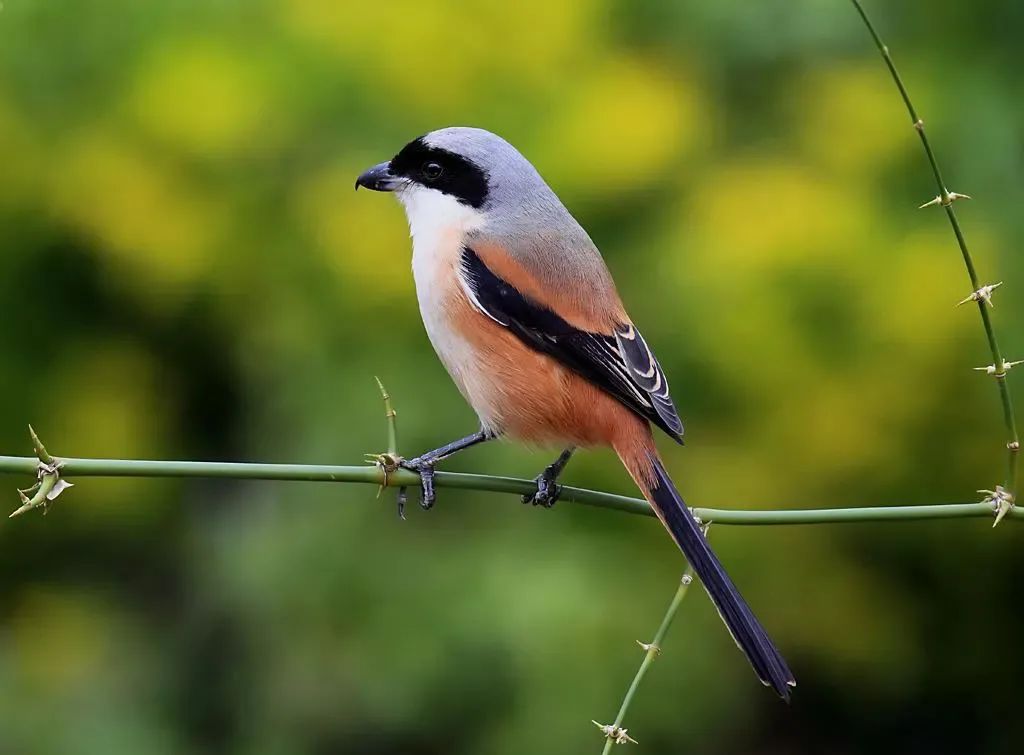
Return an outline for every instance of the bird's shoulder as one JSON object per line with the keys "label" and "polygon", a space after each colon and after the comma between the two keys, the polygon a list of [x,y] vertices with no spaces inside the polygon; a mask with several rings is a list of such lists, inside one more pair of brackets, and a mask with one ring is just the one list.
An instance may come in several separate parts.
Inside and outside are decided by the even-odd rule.
{"label": "bird's shoulder", "polygon": [[480,236],[466,244],[486,267],[525,296],[542,306],[552,310],[576,328],[611,335],[616,326],[629,320],[611,275],[601,255],[593,245],[579,243],[568,246],[542,236],[529,239],[499,239]]}

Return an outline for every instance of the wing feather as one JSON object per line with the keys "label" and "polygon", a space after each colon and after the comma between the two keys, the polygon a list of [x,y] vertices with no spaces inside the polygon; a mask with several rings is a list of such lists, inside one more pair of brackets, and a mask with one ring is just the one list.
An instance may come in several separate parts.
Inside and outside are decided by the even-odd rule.
{"label": "wing feather", "polygon": [[623,358],[637,384],[646,391],[651,400],[658,415],[663,420],[671,435],[682,436],[683,426],[670,396],[667,378],[652,351],[636,328],[631,324],[626,324],[615,330],[616,339]]}
{"label": "wing feather", "polygon": [[515,287],[492,272],[471,248],[463,249],[459,272],[460,282],[473,306],[496,323],[507,328],[531,348],[546,353],[610,394],[633,411],[655,423],[677,441],[682,442],[683,426],[670,396],[667,379],[651,350],[632,323],[621,324],[609,335],[578,329],[550,309],[523,295]]}

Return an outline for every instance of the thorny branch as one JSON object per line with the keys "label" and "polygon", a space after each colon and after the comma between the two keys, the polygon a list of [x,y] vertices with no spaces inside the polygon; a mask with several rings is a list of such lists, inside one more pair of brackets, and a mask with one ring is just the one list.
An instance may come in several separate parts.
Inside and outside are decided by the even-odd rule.
{"label": "thorny branch", "polygon": [[948,190],[926,132],[924,122],[918,114],[887,47],[883,42],[859,0],[851,0],[876,45],[901,96],[913,126],[919,137],[938,189],[937,196],[920,207],[941,206],[944,210],[957,241],[972,288],[972,293],[959,304],[976,301],[992,359],[992,365],[978,369],[994,377],[997,382],[1006,434],[1007,470],[1003,485],[997,487],[1001,496],[988,495],[985,502],[995,501],[998,506],[994,526],[1000,522],[1014,506],[1017,489],[1018,461],[1020,444],[1007,374],[1010,368],[1022,362],[1005,360],[997,339],[990,312],[993,291],[1003,283],[982,285],[953,205],[955,200],[971,198],[967,195]]}

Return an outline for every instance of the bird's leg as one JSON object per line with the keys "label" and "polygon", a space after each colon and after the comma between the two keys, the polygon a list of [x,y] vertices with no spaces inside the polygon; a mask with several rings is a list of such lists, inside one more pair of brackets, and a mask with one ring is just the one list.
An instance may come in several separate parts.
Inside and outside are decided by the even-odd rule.
{"label": "bird's leg", "polygon": [[575,451],[574,446],[564,450],[556,460],[551,464],[535,479],[537,490],[530,494],[523,495],[522,499],[523,503],[530,503],[548,508],[552,507],[558,499],[561,493],[561,486],[557,484],[557,479]]}
{"label": "bird's leg", "polygon": [[[401,467],[417,473],[420,477],[421,487],[421,499],[420,504],[425,510],[432,507],[436,498],[434,490],[434,467],[440,461],[464,449],[492,439],[493,435],[481,429],[475,433],[425,453],[413,459],[403,460],[399,463]],[[401,515],[404,502],[401,498],[399,504]]]}

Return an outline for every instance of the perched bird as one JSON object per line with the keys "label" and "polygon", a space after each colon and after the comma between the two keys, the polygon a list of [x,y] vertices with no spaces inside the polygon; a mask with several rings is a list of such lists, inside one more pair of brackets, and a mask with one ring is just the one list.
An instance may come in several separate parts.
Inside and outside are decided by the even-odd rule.
{"label": "perched bird", "polygon": [[608,446],[614,450],[701,580],[724,621],[761,681],[787,700],[795,682],[787,664],[723,568],[664,467],[654,443],[651,423],[681,444],[683,428],[658,361],[625,310],[606,265],[593,242],[528,160],[500,136],[477,128],[456,127],[437,130],[410,142],[395,156],[360,175],[355,186],[395,194],[407,213],[413,244],[412,265],[420,311],[432,346],[480,420],[480,431],[402,464],[421,475],[422,505],[428,509],[434,502],[433,470],[437,462],[462,449],[501,436],[566,449],[537,479],[537,491],[523,500],[550,507],[558,496],[557,478],[576,447]]}

